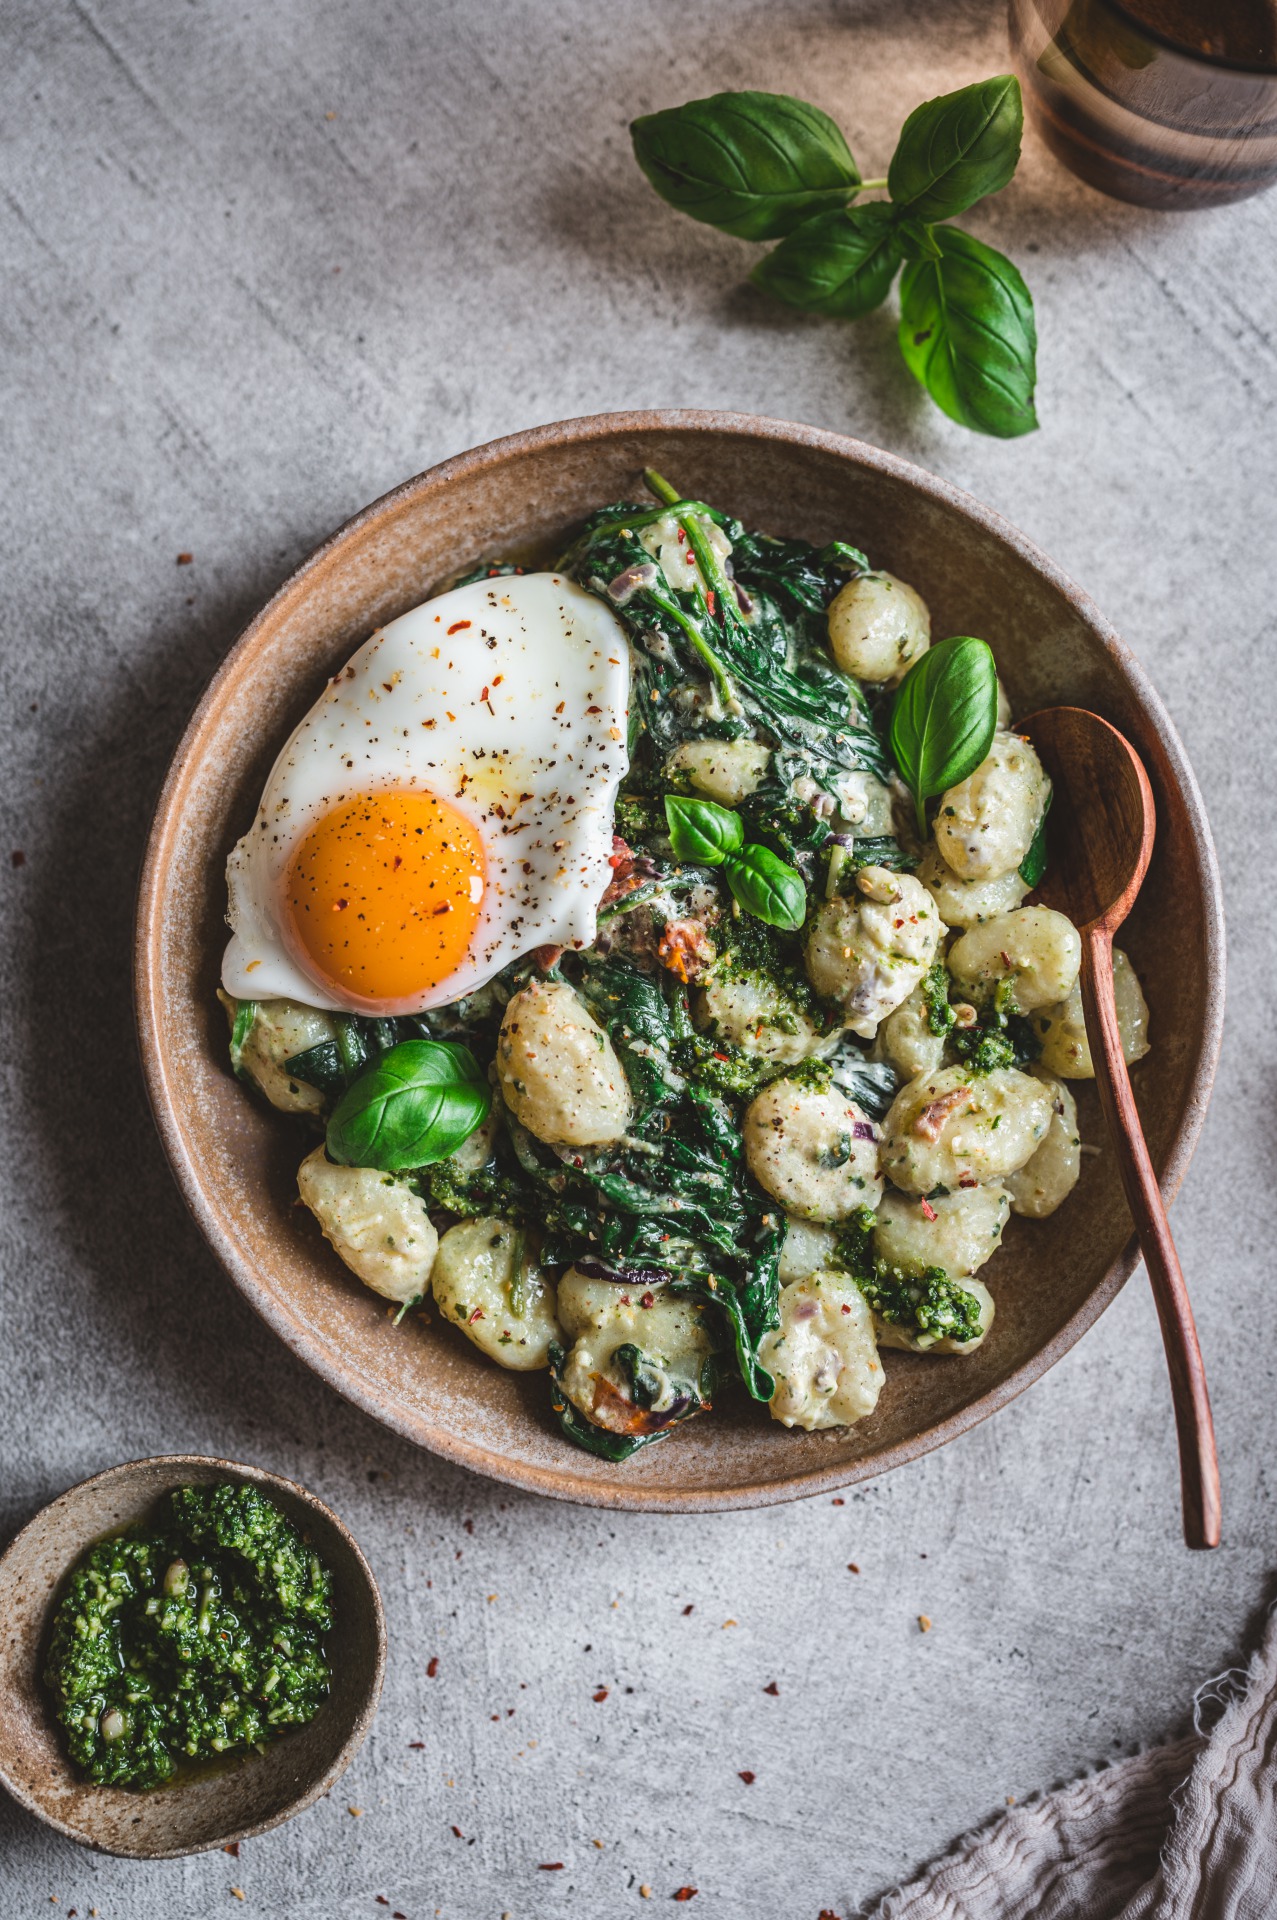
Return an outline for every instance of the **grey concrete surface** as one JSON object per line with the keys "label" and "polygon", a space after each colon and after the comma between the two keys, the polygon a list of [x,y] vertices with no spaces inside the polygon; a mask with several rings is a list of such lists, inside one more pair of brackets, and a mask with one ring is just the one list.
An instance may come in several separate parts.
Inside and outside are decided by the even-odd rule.
{"label": "grey concrete surface", "polygon": [[[1038,303],[1043,431],[1010,446],[966,435],[931,411],[898,366],[889,310],[849,330],[771,308],[742,284],[752,250],[670,214],[637,176],[624,127],[634,112],[731,85],[774,87],[814,99],[842,119],[866,172],[882,172],[903,114],[921,98],[1005,66],[998,6],[824,0],[488,0],[0,0],[3,647],[3,1364],[0,1368],[0,1534],[86,1472],[149,1451],[210,1448],[275,1467],[317,1489],[353,1524],[382,1582],[394,1646],[382,1712],[368,1745],[331,1799],[241,1852],[152,1867],[90,1857],[0,1799],[0,1913],[151,1920],[213,1915],[545,1920],[658,1912],[687,1884],[703,1920],[839,1920],[1006,1803],[1182,1725],[1196,1684],[1236,1659],[1271,1593],[1277,1415],[1272,1337],[1273,901],[1266,847],[1274,750],[1274,200],[1203,215],[1155,216],[1112,204],[1062,174],[1031,135],[1018,179],[971,224],[1023,264]],[[1179,1542],[1174,1445],[1156,1321],[1141,1276],[1068,1359],[1017,1405],[952,1447],[845,1499],[703,1520],[601,1516],[509,1493],[409,1449],[322,1388],[248,1313],[187,1220],[153,1135],[134,1058],[128,970],[132,888],[156,788],[188,710],[244,620],[313,543],[358,506],[443,455],[523,425],[604,408],[666,403],[740,407],[852,431],[935,469],[1006,512],[1090,590],[1148,664],[1182,730],[1211,807],[1231,910],[1231,1016],[1214,1110],[1175,1216],[1212,1382],[1225,1475],[1226,1545],[1195,1558]]]}

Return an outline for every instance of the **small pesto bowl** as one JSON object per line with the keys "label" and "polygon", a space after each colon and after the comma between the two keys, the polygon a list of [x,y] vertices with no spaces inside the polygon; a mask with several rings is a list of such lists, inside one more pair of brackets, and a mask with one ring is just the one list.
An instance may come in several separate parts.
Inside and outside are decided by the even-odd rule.
{"label": "small pesto bowl", "polygon": [[[77,1484],[39,1512],[0,1556],[0,1781],[20,1804],[67,1837],[100,1851],[133,1858],[174,1858],[226,1845],[277,1826],[308,1807],[337,1781],[363,1743],[377,1711],[387,1653],[382,1601],[368,1563],[348,1529],[321,1501],[298,1485],[261,1469],[206,1456],[176,1454],[126,1463]],[[332,1664],[333,1690],[312,1722],[282,1735],[262,1753],[230,1758],[216,1767],[143,1792],[94,1785],[71,1765],[42,1675],[54,1610],[65,1578],[91,1544],[147,1518],[163,1496],[177,1487],[227,1481],[252,1484],[276,1502],[310,1540],[332,1573],[334,1626],[326,1641]]]}

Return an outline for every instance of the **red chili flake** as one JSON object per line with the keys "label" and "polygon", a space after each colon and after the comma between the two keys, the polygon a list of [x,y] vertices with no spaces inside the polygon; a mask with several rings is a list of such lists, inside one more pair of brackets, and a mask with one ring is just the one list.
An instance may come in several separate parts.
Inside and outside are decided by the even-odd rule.
{"label": "red chili flake", "polygon": [[696,1897],[698,1889],[691,1886],[683,1886],[676,1890],[672,1897],[675,1902],[686,1902]]}
{"label": "red chili flake", "polygon": [[474,1324],[485,1317],[482,1307],[477,1307],[469,1317],[468,1324]]}
{"label": "red chili flake", "polygon": [[712,589],[707,591],[707,609],[711,617],[715,617],[716,603],[716,597],[715,593]]}
{"label": "red chili flake", "polygon": [[730,1058],[725,1052],[715,1051],[712,1056],[717,1060],[725,1062]]}
{"label": "red chili flake", "polygon": [[857,1563],[847,1563],[847,1570],[857,1575],[861,1572]]}
{"label": "red chili flake", "polygon": [[389,693],[394,691],[394,682],[382,682],[383,689]]}
{"label": "red chili flake", "polygon": [[601,707],[592,704],[585,709],[587,715],[599,715],[602,711]]}
{"label": "red chili flake", "polygon": [[424,1750],[425,1743],[421,1741],[408,1742],[409,1750]]}
{"label": "red chili flake", "polygon": [[497,674],[491,683],[493,687],[499,686],[503,681],[505,675]]}
{"label": "red chili flake", "polygon": [[562,714],[565,706],[565,701],[560,701],[554,710],[556,715]]}
{"label": "red chili flake", "polygon": [[453,1824],[451,1826],[451,1830],[455,1837],[459,1838],[464,1838],[462,1831],[457,1825]]}
{"label": "red chili flake", "polygon": [[845,1505],[845,1499],[840,1496],[835,1496],[830,1503],[836,1506],[841,1506]]}
{"label": "red chili flake", "polygon": [[192,564],[193,560],[193,554],[189,552],[180,552],[175,559],[178,566],[184,566]]}
{"label": "red chili flake", "polygon": [[459,631],[465,630],[471,628],[472,622],[468,619],[455,622],[446,629],[447,634],[451,635]]}
{"label": "red chili flake", "polygon": [[773,1681],[763,1688],[764,1693],[775,1697],[779,1697],[779,1688],[777,1683]]}
{"label": "red chili flake", "polygon": [[336,900],[331,911],[336,912],[344,911],[348,906],[348,902],[345,898]]}
{"label": "red chili flake", "polygon": [[391,1920],[407,1920],[407,1916],[397,1910],[392,1913]]}
{"label": "red chili flake", "polygon": [[850,1306],[844,1303],[841,1308],[841,1313],[849,1315],[851,1311]]}
{"label": "red chili flake", "polygon": [[938,1217],[937,1212],[925,1196],[920,1201],[920,1209],[924,1218],[930,1222],[934,1222]]}
{"label": "red chili flake", "polygon": [[690,1603],[685,1605],[682,1611],[684,1617],[691,1615],[694,1610],[694,1603]]}
{"label": "red chili flake", "polygon": [[686,533],[683,527],[679,526],[677,530],[677,540],[680,545],[684,544],[686,539]]}
{"label": "red chili flake", "polygon": [[654,1295],[649,1291],[642,1296],[640,1302],[642,1308],[649,1309],[655,1304]]}
{"label": "red chili flake", "polygon": [[474,1531],[474,1524],[473,1519],[468,1518],[463,1521],[463,1528],[467,1533],[472,1535]]}
{"label": "red chili flake", "polygon": [[554,1862],[550,1863],[539,1863],[539,1870],[548,1871],[556,1871],[563,1870],[564,1866],[564,1862]]}
{"label": "red chili flake", "polygon": [[24,852],[20,850],[14,850],[11,855],[11,863],[14,869],[20,868],[26,864],[26,857]]}
{"label": "red chili flake", "polygon": [[237,1841],[225,1844],[221,1850],[237,1859],[240,1855],[240,1845]]}
{"label": "red chili flake", "polygon": [[817,1920],[839,1920],[839,1916],[831,1909],[826,1908],[821,1910]]}
{"label": "red chili flake", "polygon": [[596,1703],[601,1703],[607,1699],[609,1695],[609,1689],[605,1687],[601,1687],[592,1694],[592,1700]]}
{"label": "red chili flake", "polygon": [[756,1777],[754,1772],[750,1770],[739,1770],[738,1777],[745,1785],[752,1785]]}
{"label": "red chili flake", "polygon": [[392,865],[392,871],[397,871],[402,864],[402,856],[396,855],[395,854]]}
{"label": "red chili flake", "polygon": [[437,1656],[431,1658],[426,1668],[427,1677],[433,1678],[437,1676],[439,1667],[439,1660]]}

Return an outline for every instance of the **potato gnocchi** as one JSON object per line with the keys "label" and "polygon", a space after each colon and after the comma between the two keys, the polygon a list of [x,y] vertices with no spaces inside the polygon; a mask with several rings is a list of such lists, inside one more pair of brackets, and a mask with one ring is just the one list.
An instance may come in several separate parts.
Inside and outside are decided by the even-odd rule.
{"label": "potato gnocchi", "polygon": [[[591,516],[548,578],[607,607],[630,691],[628,758],[587,901],[574,943],[536,947],[486,977],[468,960],[472,991],[410,1015],[227,996],[233,1069],[273,1107],[322,1132],[298,1170],[298,1194],[340,1260],[401,1319],[431,1320],[487,1362],[548,1378],[548,1413],[572,1442],[617,1462],[743,1390],[784,1427],[815,1434],[871,1418],[883,1392],[907,1391],[906,1372],[889,1382],[880,1351],[964,1356],[994,1338],[999,1247],[1068,1202],[1084,1162],[1073,1082],[1094,1077],[1081,1003],[1079,933],[1063,915],[1035,902],[1051,783],[987,657],[982,734],[937,796],[913,788],[891,715],[957,641],[932,643],[930,611],[917,591],[846,544],[772,539],[647,475],[653,500],[620,502]],[[528,845],[528,923],[548,923],[538,889],[581,885],[567,838],[546,846],[515,804],[488,812]],[[586,751],[565,736],[563,758],[538,775],[552,822],[593,801]],[[1128,1062],[1148,1053],[1149,1010],[1129,958],[1114,954],[1119,1023]],[[509,569],[497,560],[471,575],[496,598]]]}

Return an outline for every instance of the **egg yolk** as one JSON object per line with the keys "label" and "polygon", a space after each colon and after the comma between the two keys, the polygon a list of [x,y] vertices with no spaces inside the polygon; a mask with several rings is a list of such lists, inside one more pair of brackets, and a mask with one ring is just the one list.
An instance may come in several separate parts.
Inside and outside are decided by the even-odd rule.
{"label": "egg yolk", "polygon": [[384,1004],[406,1000],[447,980],[468,950],[479,918],[485,875],[482,841],[475,825],[447,802],[428,792],[396,790],[353,797],[322,816],[310,829],[291,860],[286,882],[286,908],[295,939],[316,975],[343,996]]}

